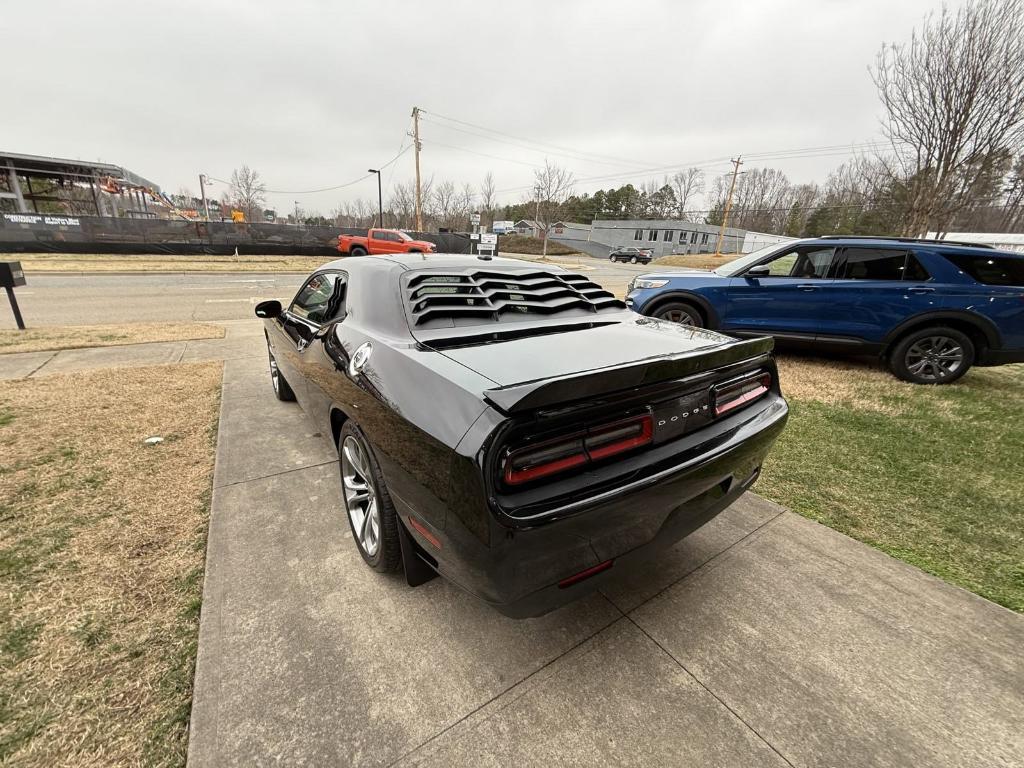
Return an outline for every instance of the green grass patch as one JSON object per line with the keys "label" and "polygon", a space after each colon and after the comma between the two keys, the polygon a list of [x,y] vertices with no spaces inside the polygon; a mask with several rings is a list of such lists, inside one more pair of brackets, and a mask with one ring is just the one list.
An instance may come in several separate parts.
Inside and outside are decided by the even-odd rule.
{"label": "green grass patch", "polygon": [[[956,385],[937,387],[906,386],[880,371],[878,377],[865,377],[843,395],[817,397],[805,381],[793,388],[800,394],[790,396],[791,421],[765,466],[758,490],[766,497],[933,574],[1016,611],[1024,611],[1024,478],[1019,465],[1024,453],[1024,366],[974,370]],[[797,370],[806,377],[811,369],[804,363]]]}

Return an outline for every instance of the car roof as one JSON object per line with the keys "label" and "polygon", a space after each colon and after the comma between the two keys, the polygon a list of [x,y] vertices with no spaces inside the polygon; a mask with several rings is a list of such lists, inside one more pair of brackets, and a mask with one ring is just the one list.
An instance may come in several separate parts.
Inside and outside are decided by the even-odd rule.
{"label": "car roof", "polygon": [[895,245],[916,246],[934,249],[940,252],[973,252],[990,255],[994,254],[1019,258],[1024,258],[1024,253],[997,249],[985,244],[954,241],[938,240],[923,238],[872,236],[821,236],[823,237],[801,239],[793,242],[800,244],[826,244],[834,246],[868,246],[891,247]]}

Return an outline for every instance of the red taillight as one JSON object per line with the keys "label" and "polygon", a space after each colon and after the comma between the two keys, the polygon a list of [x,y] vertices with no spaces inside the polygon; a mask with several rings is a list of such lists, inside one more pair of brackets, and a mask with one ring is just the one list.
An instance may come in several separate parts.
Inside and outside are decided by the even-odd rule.
{"label": "red taillight", "polygon": [[505,482],[510,485],[517,485],[558,473],[635,449],[651,442],[653,438],[653,419],[649,413],[640,416],[590,428],[585,432],[579,432],[567,437],[512,451],[505,459],[503,475]]}
{"label": "red taillight", "polygon": [[504,477],[506,483],[514,485],[524,483],[585,464],[588,460],[584,450],[582,438],[546,443],[537,447],[512,452],[505,460]]}
{"label": "red taillight", "polygon": [[650,443],[653,437],[653,418],[649,415],[645,415],[638,418],[630,419],[591,430],[585,440],[585,445],[587,453],[592,460],[598,460],[642,446]]}
{"label": "red taillight", "polygon": [[755,375],[733,382],[717,385],[713,389],[714,416],[718,417],[730,412],[759,398],[770,390],[772,382],[771,374],[767,372],[762,372]]}

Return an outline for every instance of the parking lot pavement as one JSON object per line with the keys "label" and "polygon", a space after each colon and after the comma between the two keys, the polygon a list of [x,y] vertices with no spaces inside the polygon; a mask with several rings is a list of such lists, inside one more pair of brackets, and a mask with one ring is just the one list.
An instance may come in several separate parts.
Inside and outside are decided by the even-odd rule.
{"label": "parking lot pavement", "polygon": [[601,592],[537,620],[506,619],[439,578],[412,590],[399,575],[380,576],[363,565],[343,514],[334,450],[294,405],[274,400],[261,348],[258,354],[225,362],[225,379],[189,748],[191,766],[426,764],[461,765],[643,764],[648,765],[1018,765],[1024,762],[1024,618],[749,494],[715,520],[641,570],[624,574]]}

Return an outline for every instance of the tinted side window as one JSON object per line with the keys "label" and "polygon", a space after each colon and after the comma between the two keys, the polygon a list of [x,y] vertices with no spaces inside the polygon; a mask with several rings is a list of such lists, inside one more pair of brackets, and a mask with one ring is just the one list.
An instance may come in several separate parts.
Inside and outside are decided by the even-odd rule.
{"label": "tinted side window", "polygon": [[903,277],[904,281],[923,282],[930,280],[931,276],[913,253],[908,255],[907,262]]}
{"label": "tinted side window", "polygon": [[1024,257],[1018,258],[1004,256],[963,254],[945,256],[958,268],[980,283],[991,285],[1014,286],[1024,286]]}
{"label": "tinted side window", "polygon": [[372,239],[383,240],[389,240],[388,233],[381,231],[376,231],[372,233]]}
{"label": "tinted side window", "polygon": [[290,311],[297,316],[305,318],[314,323],[323,323],[327,318],[331,309],[331,301],[339,275],[335,273],[321,273],[313,276],[300,291],[293,302]]}
{"label": "tinted side window", "polygon": [[902,280],[908,254],[903,250],[899,250],[872,248],[847,248],[845,252],[845,257],[841,272],[837,277],[841,279],[886,280],[898,281]]}
{"label": "tinted side window", "polygon": [[778,255],[769,263],[769,276],[792,277],[807,279],[825,278],[828,271],[834,250],[833,248],[791,251]]}

